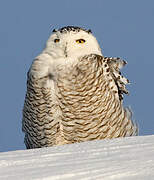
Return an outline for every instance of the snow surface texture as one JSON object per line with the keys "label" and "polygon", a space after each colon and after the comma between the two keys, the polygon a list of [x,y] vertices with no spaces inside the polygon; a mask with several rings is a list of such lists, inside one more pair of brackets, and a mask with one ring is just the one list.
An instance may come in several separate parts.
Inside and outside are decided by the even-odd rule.
{"label": "snow surface texture", "polygon": [[47,148],[27,150],[16,151],[0,153],[0,180],[20,180],[24,179],[29,180],[34,179],[41,180],[39,179],[52,180],[98,180],[96,179],[103,180],[154,180],[154,135],[150,136],[143,136],[124,138],[109,140],[93,141],[53,147]]}

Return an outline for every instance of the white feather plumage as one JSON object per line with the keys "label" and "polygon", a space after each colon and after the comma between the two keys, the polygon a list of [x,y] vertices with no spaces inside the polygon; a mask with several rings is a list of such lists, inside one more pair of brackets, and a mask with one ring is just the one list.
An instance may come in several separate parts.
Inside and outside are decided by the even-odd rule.
{"label": "white feather plumage", "polygon": [[[23,124],[22,128],[25,133],[25,143],[27,148],[35,148],[69,143],[80,142],[89,140],[109,138],[137,135],[137,128],[131,119],[131,113],[129,109],[123,108],[122,101],[122,97],[123,93],[128,93],[124,85],[128,83],[127,79],[120,75],[120,68],[126,63],[118,58],[109,58],[103,57],[101,50],[96,39],[91,32],[85,30],[77,27],[64,27],[52,34],[47,42],[46,47],[40,55],[35,58],[28,73],[27,90],[23,112]],[[77,43],[77,40],[86,41],[82,43]]]}

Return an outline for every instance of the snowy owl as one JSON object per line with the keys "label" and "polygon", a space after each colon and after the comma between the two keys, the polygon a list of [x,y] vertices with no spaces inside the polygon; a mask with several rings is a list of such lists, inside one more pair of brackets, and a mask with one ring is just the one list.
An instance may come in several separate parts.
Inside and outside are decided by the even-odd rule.
{"label": "snowy owl", "polygon": [[78,27],[68,26],[53,31],[52,35],[50,36],[45,48],[40,55],[35,58],[31,66],[27,76],[27,91],[23,110],[22,129],[25,134],[24,142],[28,149],[34,148],[47,147],[55,145],[60,145],[93,140],[100,140],[106,138],[113,138],[137,135],[138,129],[136,125],[131,119],[132,114],[130,109],[123,107],[122,98],[123,100],[123,94],[128,92],[125,86],[128,82],[128,80],[120,74],[120,69],[127,63],[119,58],[105,57],[103,56],[99,45],[95,37],[93,36],[91,31]]}

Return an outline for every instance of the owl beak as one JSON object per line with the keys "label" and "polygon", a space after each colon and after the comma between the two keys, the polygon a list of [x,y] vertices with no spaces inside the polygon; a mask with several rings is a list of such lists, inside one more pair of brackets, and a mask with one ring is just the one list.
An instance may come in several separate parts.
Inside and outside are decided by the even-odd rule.
{"label": "owl beak", "polygon": [[66,45],[64,49],[64,53],[65,57],[68,57],[67,50],[67,42]]}

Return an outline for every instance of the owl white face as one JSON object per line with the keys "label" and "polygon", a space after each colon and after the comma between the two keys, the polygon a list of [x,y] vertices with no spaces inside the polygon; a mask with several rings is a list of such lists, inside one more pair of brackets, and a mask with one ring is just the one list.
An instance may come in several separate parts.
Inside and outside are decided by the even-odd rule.
{"label": "owl white face", "polygon": [[92,33],[82,29],[72,30],[67,30],[68,27],[67,26],[65,32],[64,30],[62,31],[59,30],[55,32],[54,31],[47,42],[46,48],[45,50],[55,58],[75,58],[90,54],[92,53],[102,55],[101,50],[98,43],[96,39],[92,34]]}

